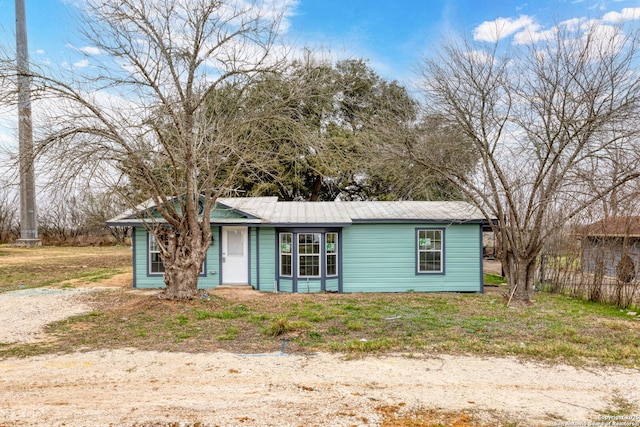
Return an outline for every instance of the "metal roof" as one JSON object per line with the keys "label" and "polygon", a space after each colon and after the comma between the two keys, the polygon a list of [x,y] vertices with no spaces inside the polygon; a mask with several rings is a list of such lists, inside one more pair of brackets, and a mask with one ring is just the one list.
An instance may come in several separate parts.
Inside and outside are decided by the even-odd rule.
{"label": "metal roof", "polygon": [[[296,202],[278,201],[277,197],[248,197],[244,198],[217,198],[218,208],[231,209],[247,217],[245,218],[212,218],[212,223],[238,223],[288,225],[328,225],[345,226],[355,222],[467,222],[482,223],[486,222],[480,210],[468,203],[456,201],[344,201],[322,202]],[[130,211],[107,222],[108,225],[135,225],[142,222]]]}
{"label": "metal roof", "polygon": [[259,197],[255,198],[231,198],[217,199],[221,204],[262,219],[269,223],[280,224],[349,224],[353,222],[391,222],[396,221],[465,222],[469,221],[478,222],[484,221],[484,217],[478,209],[466,202],[450,201],[344,201],[322,202],[286,202],[278,201],[276,197]]}
{"label": "metal roof", "polygon": [[587,236],[610,237],[640,237],[640,216],[617,216],[613,217],[609,217],[585,226],[579,228],[578,233],[579,234]]}

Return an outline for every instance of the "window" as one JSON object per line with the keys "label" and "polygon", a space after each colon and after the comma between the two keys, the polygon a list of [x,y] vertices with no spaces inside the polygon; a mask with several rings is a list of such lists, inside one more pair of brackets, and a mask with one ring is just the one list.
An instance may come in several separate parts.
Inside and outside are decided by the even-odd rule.
{"label": "window", "polygon": [[293,233],[280,233],[280,276],[292,276],[292,251]]}
{"label": "window", "polygon": [[244,256],[244,234],[242,230],[233,229],[226,232],[227,255],[232,256]]}
{"label": "window", "polygon": [[[160,256],[160,248],[153,233],[149,232],[148,235],[149,260],[148,265],[149,269],[148,274],[165,274],[165,269],[162,260]],[[202,267],[200,275],[205,275],[205,262],[203,261]]]}
{"label": "window", "polygon": [[160,257],[160,249],[155,238],[153,234],[149,233],[149,274],[161,274],[165,271],[163,263]]}
{"label": "window", "polygon": [[321,233],[298,233],[298,277],[320,277],[320,243]]}
{"label": "window", "polygon": [[338,249],[337,245],[338,241],[338,233],[325,233],[326,247],[326,276],[335,276],[338,274],[337,265],[337,259]]}
{"label": "window", "polygon": [[308,229],[299,232],[295,230],[289,231],[282,231],[278,233],[278,266],[279,276],[297,279],[318,278],[336,278],[339,274],[339,231],[315,232]]}
{"label": "window", "polygon": [[418,254],[417,259],[417,269],[418,273],[438,273],[443,272],[443,230],[439,229],[417,229],[417,250]]}

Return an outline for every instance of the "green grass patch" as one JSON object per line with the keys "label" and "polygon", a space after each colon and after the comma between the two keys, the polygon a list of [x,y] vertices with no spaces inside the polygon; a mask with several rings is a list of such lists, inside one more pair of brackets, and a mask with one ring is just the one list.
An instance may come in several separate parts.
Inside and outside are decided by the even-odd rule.
{"label": "green grass patch", "polygon": [[213,313],[212,316],[217,319],[234,319],[247,316],[249,313],[249,309],[243,304],[232,306],[231,308],[224,311]]}
{"label": "green grass patch", "polygon": [[[93,296],[95,311],[52,324],[46,329],[51,339],[37,344],[0,343],[0,357],[27,356],[51,352],[71,352],[80,349],[107,349],[133,347],[144,350],[198,352],[218,350],[247,354],[280,351],[282,338],[287,338],[286,352],[311,353],[321,351],[338,351],[356,355],[372,353],[432,354],[443,353],[512,356],[551,362],[565,362],[576,365],[595,363],[636,367],[640,358],[640,321],[614,307],[553,294],[537,293],[533,305],[507,308],[503,298],[504,286],[499,283],[499,289],[491,288],[486,294],[426,293],[407,292],[392,294],[322,294],[300,295],[261,293],[249,298],[235,299],[232,293],[223,297],[212,291],[210,299],[178,303],[161,300],[147,293],[133,293],[123,289],[105,291]],[[14,289],[21,280],[25,286],[73,286],[78,281],[99,280],[127,269],[122,266],[130,262],[130,248],[63,248],[32,250],[1,247],[0,291]],[[499,276],[485,275],[486,282],[502,280]]]}
{"label": "green grass patch", "polygon": [[484,284],[486,285],[493,286],[502,284],[506,283],[506,279],[499,275],[491,273],[485,273],[484,276]]}
{"label": "green grass patch", "polygon": [[266,328],[262,330],[263,334],[270,337],[279,337],[287,333],[295,331],[300,331],[304,330],[309,329],[308,323],[304,321],[295,321],[291,320],[286,316],[277,316]]}
{"label": "green grass patch", "polygon": [[223,341],[227,340],[225,341],[235,340],[237,339],[239,334],[241,331],[238,327],[230,326],[225,329],[225,330],[223,334],[218,336],[217,339]]}
{"label": "green grass patch", "polygon": [[350,340],[342,342],[332,343],[330,347],[333,351],[352,353],[377,353],[393,349],[394,345],[393,340],[386,338],[378,338],[371,341],[362,339],[360,340]]}
{"label": "green grass patch", "polygon": [[[48,330],[59,339],[50,351],[72,351],[79,346],[95,348],[109,348],[125,346],[168,351],[210,351],[214,349],[243,353],[273,352],[280,348],[280,338],[287,337],[287,352],[337,351],[358,354],[390,352],[414,353],[444,353],[507,356],[580,365],[597,362],[612,365],[635,366],[640,358],[640,322],[615,308],[552,294],[537,294],[534,305],[507,309],[500,294],[408,294],[317,295],[307,296],[260,294],[254,300],[238,302],[217,297],[180,304],[156,300],[143,296],[128,297],[131,307],[123,306],[115,291],[103,295],[100,299],[119,301],[110,308],[58,322]],[[6,353],[0,348],[0,356]]]}

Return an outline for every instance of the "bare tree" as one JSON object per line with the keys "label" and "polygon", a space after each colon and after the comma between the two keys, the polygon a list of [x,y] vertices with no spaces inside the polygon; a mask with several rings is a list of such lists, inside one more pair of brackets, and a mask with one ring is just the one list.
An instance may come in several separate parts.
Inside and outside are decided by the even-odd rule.
{"label": "bare tree", "polygon": [[107,235],[112,237],[117,245],[124,245],[129,234],[129,227],[107,227],[106,224],[108,220],[121,213],[127,205],[126,200],[123,200],[120,193],[106,191],[108,192],[87,192],[83,194],[82,201],[83,202],[82,209],[83,227],[86,231],[88,235],[101,236]]}
{"label": "bare tree", "polygon": [[[32,72],[35,86],[45,102],[55,103],[44,123],[44,138],[36,147],[43,164],[52,166],[46,172],[52,179],[67,182],[71,177],[81,180],[99,180],[116,188],[135,188],[135,195],[128,194],[131,207],[141,195],[148,195],[150,202],[139,214],[150,231],[156,235],[165,269],[165,299],[192,299],[197,293],[198,276],[211,240],[210,213],[217,197],[225,191],[224,184],[248,157],[260,155],[252,146],[261,136],[247,133],[247,123],[254,119],[229,108],[220,116],[203,113],[205,102],[224,103],[222,87],[248,85],[257,74],[273,69],[279,64],[274,52],[284,10],[274,10],[274,2],[255,0],[242,1],[210,0],[87,0],[82,30],[94,55],[83,75],[69,73],[56,78],[49,74]],[[272,113],[266,108],[260,114]],[[214,182],[223,183],[214,188]]]}
{"label": "bare tree", "polygon": [[4,185],[4,182],[0,180],[0,243],[12,242],[19,237],[19,215],[17,207],[18,203],[16,199],[17,195],[11,191],[9,187]]}
{"label": "bare tree", "polygon": [[61,245],[72,244],[77,242],[79,236],[86,234],[84,227],[82,204],[78,198],[73,195],[52,197],[47,200],[43,205],[41,217],[40,234],[45,243],[49,245]]}
{"label": "bare tree", "polygon": [[[547,238],[590,205],[601,200],[619,186],[638,177],[638,140],[640,105],[640,77],[637,33],[626,35],[621,27],[599,25],[595,23],[584,30],[570,31],[568,25],[539,39],[505,49],[499,44],[475,44],[469,41],[450,42],[436,58],[426,60],[421,68],[429,115],[439,118],[437,127],[424,134],[422,142],[410,147],[414,160],[425,167],[438,170],[454,183],[492,220],[499,247],[498,254],[508,278],[511,296],[520,301],[530,302],[536,260]],[[478,161],[471,175],[456,161],[438,162],[429,148],[431,142],[445,140],[456,133],[470,138]]]}

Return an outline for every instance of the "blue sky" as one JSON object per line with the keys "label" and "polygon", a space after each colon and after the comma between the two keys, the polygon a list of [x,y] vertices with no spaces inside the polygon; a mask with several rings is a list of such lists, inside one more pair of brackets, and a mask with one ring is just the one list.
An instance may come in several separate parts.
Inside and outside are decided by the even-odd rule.
{"label": "blue sky", "polygon": [[[640,26],[640,0],[264,0],[269,2],[289,4],[290,12],[287,17],[286,36],[296,48],[309,47],[333,59],[355,58],[368,60],[371,67],[384,78],[399,81],[411,90],[417,64],[438,46],[445,34],[462,32],[475,39],[488,40],[499,23],[507,43],[516,43],[519,36],[544,33],[560,22],[577,18],[617,21],[632,20]],[[79,68],[90,66],[94,51],[78,38],[74,16],[78,12],[73,5],[85,0],[26,0],[30,60],[35,64]],[[0,49],[15,50],[15,0],[0,0]],[[17,143],[17,114],[6,107],[0,109],[0,147],[15,147]]]}
{"label": "blue sky", "polygon": [[[556,22],[579,17],[597,19],[609,14],[640,7],[640,0],[388,0],[270,0],[288,2],[291,6],[287,36],[298,46],[305,46],[330,52],[333,57],[367,59],[375,70],[385,78],[407,82],[411,80],[416,64],[441,40],[441,36],[450,31],[463,31],[470,35],[497,19],[516,28],[537,28],[537,32],[548,29]],[[81,66],[88,60],[78,48],[87,48],[75,36],[72,3],[83,0],[26,0],[28,34],[31,60],[37,63],[64,62]],[[0,43],[13,49],[14,17],[14,0],[0,0]],[[636,18],[640,18],[640,8],[635,11]]]}
{"label": "blue sky", "polygon": [[[286,36],[295,48],[307,47],[322,52],[325,57],[366,59],[376,72],[388,80],[397,80],[411,90],[417,64],[438,46],[445,35],[462,33],[477,40],[491,40],[497,25],[503,29],[501,37],[505,43],[515,43],[524,35],[529,38],[550,30],[558,23],[575,19],[607,21],[611,22],[632,21],[636,29],[640,24],[640,0],[263,0],[268,2],[289,4],[290,10],[286,24]],[[94,51],[77,37],[74,16],[77,12],[73,4],[81,4],[86,0],[26,0],[30,60],[34,63],[43,66],[50,64],[58,69],[90,67]],[[15,50],[15,0],[0,0],[0,50],[11,51]],[[17,112],[5,105],[0,110],[0,148],[17,151]],[[36,107],[34,107],[34,125],[38,127]]]}

